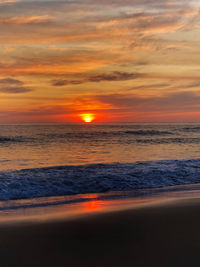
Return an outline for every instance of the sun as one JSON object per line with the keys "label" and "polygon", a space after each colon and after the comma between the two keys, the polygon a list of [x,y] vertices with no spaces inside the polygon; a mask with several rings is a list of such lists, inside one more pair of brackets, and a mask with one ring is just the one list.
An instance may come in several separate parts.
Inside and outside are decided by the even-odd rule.
{"label": "sun", "polygon": [[94,119],[95,118],[94,114],[80,114],[80,115],[82,119],[85,123],[91,123]]}

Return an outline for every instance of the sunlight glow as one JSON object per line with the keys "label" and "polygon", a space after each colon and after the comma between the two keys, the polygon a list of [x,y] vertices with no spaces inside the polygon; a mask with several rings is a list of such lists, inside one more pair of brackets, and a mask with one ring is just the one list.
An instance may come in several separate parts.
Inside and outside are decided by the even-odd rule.
{"label": "sunlight glow", "polygon": [[85,123],[91,123],[94,119],[94,117],[95,119],[94,114],[82,114],[80,115],[82,119]]}

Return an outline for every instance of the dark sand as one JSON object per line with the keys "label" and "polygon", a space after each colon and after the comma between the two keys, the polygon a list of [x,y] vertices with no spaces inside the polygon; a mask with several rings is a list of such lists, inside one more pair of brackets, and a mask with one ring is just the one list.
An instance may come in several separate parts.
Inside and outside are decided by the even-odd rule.
{"label": "dark sand", "polygon": [[25,223],[21,222],[13,222],[8,223],[2,222],[0,225],[0,267],[15,266],[25,267],[34,266],[50,266],[61,267],[85,266],[89,267],[102,266],[132,266],[136,267],[143,266],[162,267],[167,266],[186,267],[200,266],[200,198],[193,198],[191,199],[185,199],[165,201],[159,204],[159,199],[149,204],[131,208],[129,205],[117,210],[106,212],[85,214],[85,216],[76,217],[69,219],[67,217],[60,220],[30,221]]}

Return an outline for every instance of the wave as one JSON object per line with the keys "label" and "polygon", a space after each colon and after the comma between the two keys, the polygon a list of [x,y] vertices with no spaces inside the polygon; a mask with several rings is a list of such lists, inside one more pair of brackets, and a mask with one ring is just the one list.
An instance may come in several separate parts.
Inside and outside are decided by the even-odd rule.
{"label": "wave", "polygon": [[123,132],[127,134],[140,135],[145,135],[143,136],[148,135],[169,135],[173,134],[173,133],[169,131],[165,131],[151,130],[133,130],[135,131],[130,130],[128,131]]}
{"label": "wave", "polygon": [[124,131],[121,130],[117,131],[98,131],[100,132],[94,131],[89,131],[71,132],[63,133],[43,134],[38,136],[39,140],[42,141],[42,140],[47,142],[51,140],[58,142],[68,141],[68,140],[72,141],[81,142],[81,140],[86,140],[91,139],[100,140],[116,138],[127,138],[127,135],[144,136],[153,136],[172,135],[173,133],[169,131],[148,130],[128,130]]}
{"label": "wave", "polygon": [[24,138],[18,137],[13,138],[15,137],[5,137],[1,136],[0,138],[0,142],[1,144],[4,143],[14,143],[23,142],[26,140]]}
{"label": "wave", "polygon": [[123,164],[119,163],[107,164],[97,164],[78,166],[62,166],[33,169],[28,169],[17,171],[4,171],[0,172],[0,200],[28,199],[29,198],[55,196],[105,192],[112,191],[123,191],[139,189],[156,188],[168,186],[199,183],[200,181],[200,159],[195,159],[191,160],[174,160],[162,161],[140,162]]}
{"label": "wave", "polygon": [[30,137],[19,136],[13,137],[0,136],[0,145],[3,146],[13,145],[22,143],[26,143],[30,145],[30,144],[33,145],[37,140],[36,138]]}
{"label": "wave", "polygon": [[200,130],[200,126],[195,126],[197,127],[187,127],[183,128],[184,131],[195,132],[199,132]]}
{"label": "wave", "polygon": [[149,139],[150,138],[146,139],[137,139],[133,140],[137,143],[152,144],[200,144],[200,138],[196,137],[197,138],[188,138],[190,137],[186,138],[182,137],[180,138],[176,137],[178,138],[165,138]]}

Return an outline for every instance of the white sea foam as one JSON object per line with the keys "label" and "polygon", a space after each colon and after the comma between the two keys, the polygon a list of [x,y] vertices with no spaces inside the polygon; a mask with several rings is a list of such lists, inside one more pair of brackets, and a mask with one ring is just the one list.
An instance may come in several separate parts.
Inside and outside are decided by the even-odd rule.
{"label": "white sea foam", "polygon": [[162,161],[140,162],[124,164],[117,163],[109,164],[97,164],[78,166],[65,166],[44,168],[20,170],[21,171],[4,171],[0,172],[0,200],[20,199],[50,196],[70,195],[87,193],[130,190],[138,189],[153,188],[176,185],[199,183],[200,181],[200,159],[195,159],[193,160],[172,160]]}

